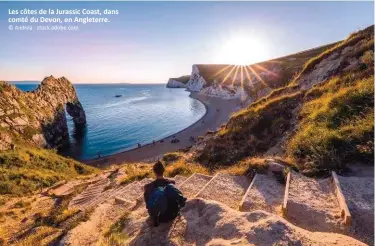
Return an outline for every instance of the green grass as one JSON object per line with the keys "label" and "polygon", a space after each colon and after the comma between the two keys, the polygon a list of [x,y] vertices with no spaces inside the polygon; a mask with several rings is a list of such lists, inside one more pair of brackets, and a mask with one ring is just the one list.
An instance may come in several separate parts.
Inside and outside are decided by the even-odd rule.
{"label": "green grass", "polygon": [[122,232],[128,221],[128,218],[130,214],[130,212],[125,212],[115,223],[111,225],[109,229],[104,233],[104,238],[101,239],[99,245],[105,246],[106,245],[110,246],[125,245],[126,241],[130,238],[129,237],[126,233]]}
{"label": "green grass", "polygon": [[131,165],[125,164],[122,169],[125,171],[125,177],[120,180],[120,184],[123,185],[125,185],[138,180],[143,180],[141,179],[152,177],[154,176],[151,169],[151,165],[139,166],[141,165]]}
{"label": "green grass", "polygon": [[25,195],[44,188],[51,186],[57,182],[62,180],[66,180],[79,177],[79,176],[91,174],[96,172],[96,169],[83,164],[68,158],[57,155],[54,151],[23,146],[13,150],[0,152],[0,194]]}
{"label": "green grass", "polygon": [[209,174],[209,170],[205,167],[196,163],[187,163],[183,160],[181,159],[166,167],[165,176],[169,177],[173,177],[177,175],[188,176],[189,176],[195,173],[208,174]]}
{"label": "green grass", "polygon": [[374,114],[373,110],[374,100],[374,76],[363,79],[357,79],[354,77],[333,78],[322,86],[313,89],[307,94],[315,98],[304,104],[299,114],[301,121],[297,132],[289,142],[287,148],[288,155],[294,159],[296,163],[303,163],[302,168],[312,172],[340,169],[344,167],[346,163],[354,163],[359,161],[369,163],[373,163]]}
{"label": "green grass", "polygon": [[25,238],[21,241],[16,244],[20,246],[38,245],[45,246],[49,245],[53,245],[56,241],[61,235],[61,230],[57,229],[57,228],[45,226],[41,226],[34,229],[34,232],[31,233]]}

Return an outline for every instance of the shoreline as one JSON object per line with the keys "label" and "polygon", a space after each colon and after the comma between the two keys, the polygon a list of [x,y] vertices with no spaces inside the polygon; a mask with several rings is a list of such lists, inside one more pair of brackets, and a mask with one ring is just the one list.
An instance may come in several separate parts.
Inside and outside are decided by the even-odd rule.
{"label": "shoreline", "polygon": [[[219,128],[223,124],[227,122],[232,113],[240,109],[240,99],[224,99],[200,95],[196,92],[190,91],[190,97],[199,101],[205,106],[206,112],[202,117],[191,125],[181,130],[162,139],[155,141],[155,145],[151,142],[140,147],[127,150],[121,152],[95,159],[79,160],[80,162],[97,167],[103,168],[112,165],[116,165],[125,163],[144,162],[152,162],[163,156],[166,152],[172,152],[189,147],[194,144],[190,139],[191,136],[195,138],[203,135],[209,130],[213,131]],[[181,142],[176,143],[170,143],[174,137]]]}

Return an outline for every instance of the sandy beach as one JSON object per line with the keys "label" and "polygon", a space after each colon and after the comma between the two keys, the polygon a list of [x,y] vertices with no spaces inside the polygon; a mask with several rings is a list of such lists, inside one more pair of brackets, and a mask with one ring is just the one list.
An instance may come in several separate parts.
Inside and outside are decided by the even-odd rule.
{"label": "sandy beach", "polygon": [[[190,146],[194,143],[190,140],[190,136],[196,138],[205,134],[208,130],[213,131],[217,129],[228,120],[233,112],[238,111],[241,107],[241,103],[239,99],[228,100],[200,95],[196,92],[191,92],[190,97],[194,98],[202,102],[206,108],[206,113],[201,119],[185,129],[161,140],[156,141],[155,144],[150,143],[141,147],[96,159],[82,161],[84,163],[98,167],[105,167],[110,165],[144,161],[147,162],[154,162],[157,158],[161,158],[165,153],[179,150]],[[175,143],[170,143],[175,138],[181,142]]]}

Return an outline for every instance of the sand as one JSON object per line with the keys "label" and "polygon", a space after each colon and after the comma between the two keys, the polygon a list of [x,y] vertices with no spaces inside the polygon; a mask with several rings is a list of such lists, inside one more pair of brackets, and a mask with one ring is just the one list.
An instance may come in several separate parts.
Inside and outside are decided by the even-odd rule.
{"label": "sand", "polygon": [[273,174],[257,174],[254,181],[253,185],[251,188],[244,201],[242,208],[243,211],[247,211],[262,210],[276,214],[281,214],[281,206],[283,201],[285,190],[285,185],[281,184],[276,178]]}
{"label": "sand", "polygon": [[343,222],[340,217],[340,211],[337,199],[333,190],[332,179],[328,178],[320,180],[306,177],[297,173],[292,172],[291,175],[287,207],[287,217],[289,221],[303,228],[313,231],[336,232],[341,231]]}
{"label": "sand", "polygon": [[183,195],[188,198],[193,198],[209,181],[213,178],[210,176],[208,176],[200,174],[195,173],[184,182],[179,188]]}
{"label": "sand", "polygon": [[[196,92],[191,92],[190,97],[194,98],[202,102],[206,108],[206,114],[199,120],[187,128],[166,138],[163,139],[163,142],[158,141],[154,144],[150,143],[141,147],[119,153],[98,159],[83,161],[84,163],[99,167],[105,167],[114,164],[121,164],[125,162],[139,162],[141,161],[152,162],[161,157],[166,153],[175,151],[186,148],[193,145],[193,143],[190,139],[191,136],[195,138],[203,135],[208,131],[213,131],[219,128],[223,124],[227,122],[233,112],[238,111],[241,107],[241,103],[238,99],[228,100],[200,95]],[[171,143],[173,136],[181,142],[178,143]]]}
{"label": "sand", "polygon": [[247,189],[250,184],[249,180],[244,176],[237,176],[226,174],[217,174],[213,179],[197,196],[197,197],[210,200],[215,200],[221,202],[225,204],[233,209],[238,209],[241,200]]}

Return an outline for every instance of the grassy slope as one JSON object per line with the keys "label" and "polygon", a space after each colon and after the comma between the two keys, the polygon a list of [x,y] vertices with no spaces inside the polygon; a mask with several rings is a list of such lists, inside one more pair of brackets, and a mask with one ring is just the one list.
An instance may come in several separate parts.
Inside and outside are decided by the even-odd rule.
{"label": "grassy slope", "polygon": [[302,169],[306,171],[317,172],[322,170],[342,168],[347,163],[362,161],[373,163],[373,79],[373,26],[362,31],[352,35],[347,39],[308,61],[297,78],[311,71],[316,64],[334,52],[362,41],[358,48],[353,51],[350,57],[360,57],[361,62],[359,68],[349,73],[340,71],[328,81],[307,91],[301,91],[295,83],[290,83],[290,85],[276,90],[268,97],[252,104],[248,108],[233,115],[227,124],[209,141],[196,159],[200,162],[210,166],[231,165],[249,156],[261,155],[278,141],[286,131],[292,129],[291,117],[297,111],[298,126],[297,131],[292,138],[285,142],[287,155],[292,160]]}
{"label": "grassy slope", "polygon": [[[247,66],[252,69],[248,69],[249,75],[258,76],[262,77],[262,72],[269,70],[272,71],[275,66],[279,67],[280,70],[276,76],[272,77],[262,78],[264,80],[264,84],[257,84],[254,89],[253,86],[248,86],[244,85],[245,90],[250,94],[265,87],[277,88],[281,86],[285,86],[287,82],[291,79],[293,75],[302,69],[305,62],[309,60],[309,59],[318,55],[324,51],[333,47],[336,43],[318,47],[290,55],[259,63]],[[197,64],[201,75],[207,80],[208,85],[212,84],[214,80],[223,81],[230,71],[233,76],[236,72],[236,65],[228,65],[222,64],[218,65],[210,64]],[[232,84],[232,79],[226,79],[226,83]],[[247,72],[243,71],[245,81]],[[240,74],[240,69],[238,69],[238,74]],[[257,75],[254,74],[255,71]]]}
{"label": "grassy slope", "polygon": [[24,195],[40,189],[42,183],[44,188],[50,186],[61,180],[66,180],[77,177],[80,175],[87,175],[95,172],[95,168],[93,168],[73,160],[58,155],[52,150],[47,150],[23,145],[14,150],[0,152],[0,195],[5,194]]}

